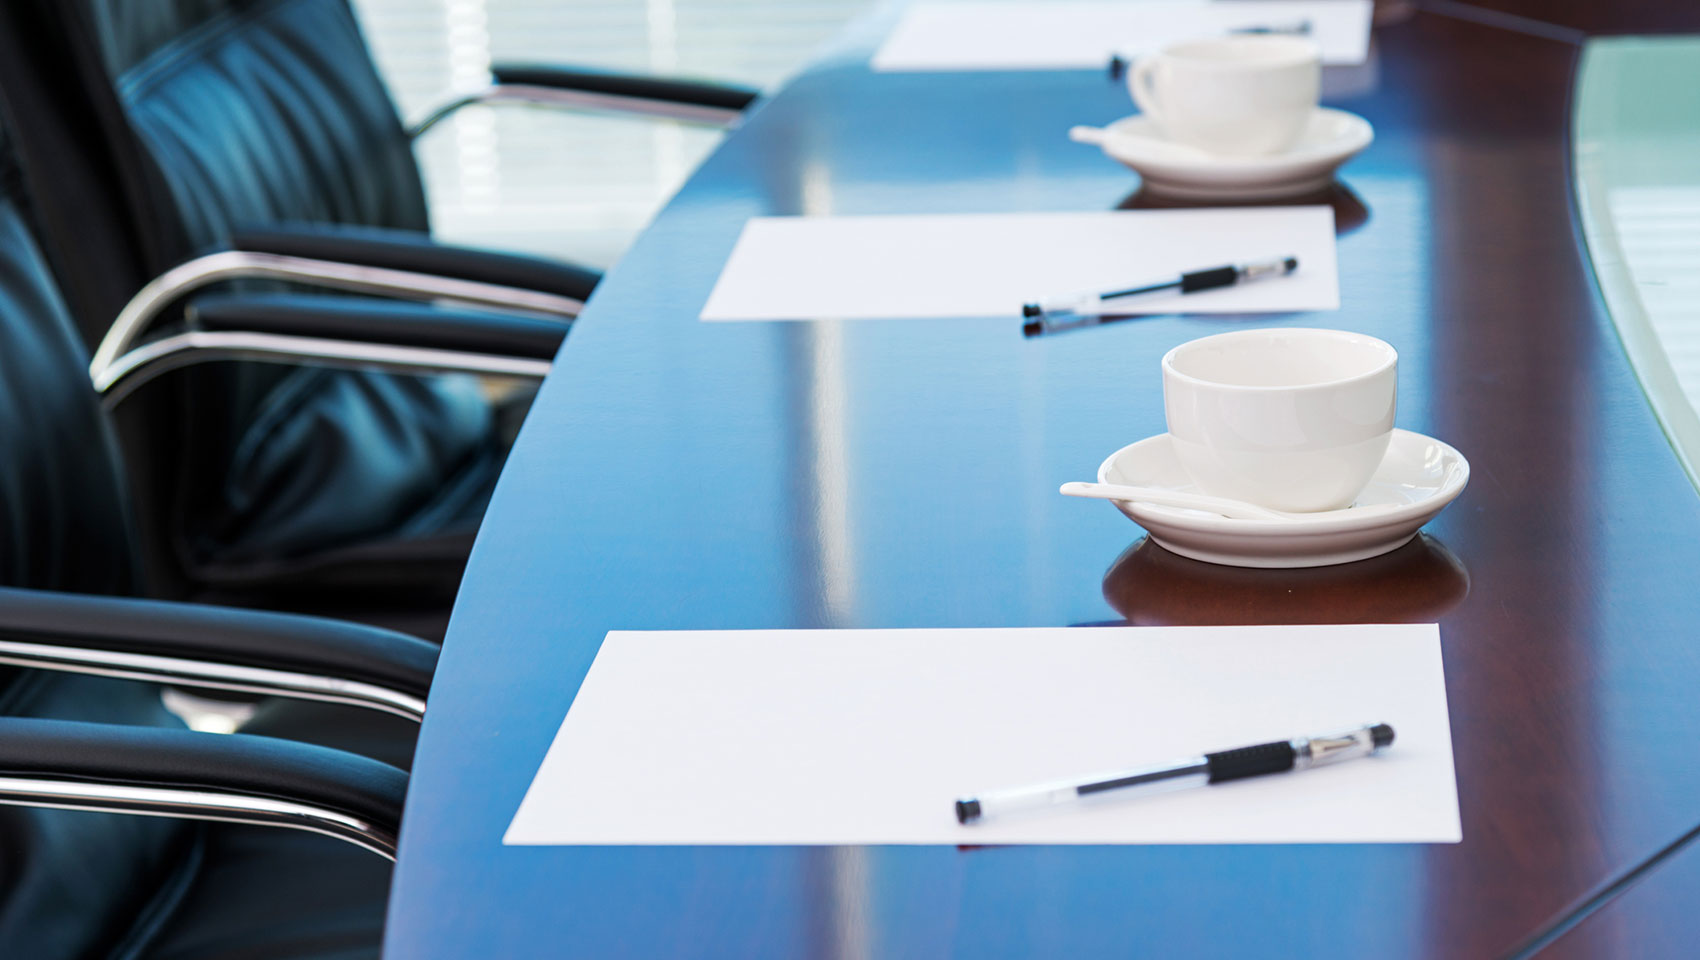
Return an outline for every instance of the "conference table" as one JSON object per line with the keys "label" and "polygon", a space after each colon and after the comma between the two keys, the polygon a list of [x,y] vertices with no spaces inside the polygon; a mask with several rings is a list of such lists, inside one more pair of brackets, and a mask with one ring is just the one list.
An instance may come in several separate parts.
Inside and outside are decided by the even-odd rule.
{"label": "conference table", "polygon": [[[1130,173],[1065,133],[1131,113],[1125,90],[1094,71],[877,74],[866,65],[897,8],[872,12],[733,131],[606,277],[566,342],[507,463],[465,574],[421,735],[402,831],[384,954],[388,958],[1069,956],[1491,957],[1570,922],[1554,956],[1676,953],[1686,941],[1628,933],[1682,915],[1700,881],[1691,850],[1620,899],[1586,902],[1700,822],[1700,588],[1700,499],[1662,433],[1599,297],[1572,216],[1567,128],[1580,33],[1598,10],[1555,4],[1556,27],[1454,3],[1382,7],[1368,64],[1327,71],[1324,101],[1369,118],[1377,140],[1318,198],[1337,211],[1341,309],[1280,317],[1167,315],[1026,340],[1017,317],[705,324],[697,315],[749,216],[1102,210],[1162,206]],[[607,630],[1437,621],[1440,625],[1462,824],[1460,844],[927,847],[504,847],[504,834]],[[1473,479],[1462,497],[1398,552],[1354,565],[1289,571],[1220,568],[1170,554],[1105,504],[1059,497],[1060,482],[1090,478],[1108,452],[1164,429],[1158,359],[1175,344],[1254,322],[1366,331],[1401,350],[1399,425],[1446,440],[1470,458]],[[1646,5],[1631,5],[1625,27],[1655,25]]]}

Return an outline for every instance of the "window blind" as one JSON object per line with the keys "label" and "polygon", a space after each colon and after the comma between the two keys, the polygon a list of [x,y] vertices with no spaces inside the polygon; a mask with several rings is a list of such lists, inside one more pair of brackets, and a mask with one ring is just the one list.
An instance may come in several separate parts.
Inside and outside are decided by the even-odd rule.
{"label": "window blind", "polygon": [[[872,4],[863,0],[353,0],[376,59],[406,119],[416,118],[445,97],[485,86],[491,60],[558,63],[719,79],[768,89],[780,83],[851,18]],[[426,135],[416,147],[425,173],[436,233],[446,240],[525,249],[603,265],[611,262],[719,139],[715,132],[647,121],[553,114],[527,108],[468,108]]]}

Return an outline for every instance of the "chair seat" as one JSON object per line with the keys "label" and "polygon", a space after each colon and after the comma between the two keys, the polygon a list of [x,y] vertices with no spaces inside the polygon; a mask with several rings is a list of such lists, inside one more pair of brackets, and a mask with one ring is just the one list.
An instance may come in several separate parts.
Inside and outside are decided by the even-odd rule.
{"label": "chair seat", "polygon": [[[493,406],[494,447],[488,455],[470,459],[433,497],[395,525],[386,535],[313,552],[291,559],[244,560],[230,556],[255,553],[245,544],[206,558],[194,571],[198,587],[189,597],[197,602],[297,612],[356,620],[439,641],[468,556],[506,455],[530,405],[536,387],[528,385],[513,390]],[[335,499],[334,489],[322,494]]]}
{"label": "chair seat", "polygon": [[358,754],[409,771],[419,726],[416,722],[367,709],[334,704],[272,699],[262,703],[253,716],[241,729],[241,733],[305,742]]}
{"label": "chair seat", "polygon": [[494,433],[496,419],[477,382],[467,376],[426,380],[320,368],[295,370],[264,402],[262,414],[244,430],[229,468],[191,471],[197,503],[185,504],[192,531],[187,544],[192,576],[212,586],[269,581],[281,584],[309,579],[343,552],[370,544],[424,539],[476,523],[507,450]]}
{"label": "chair seat", "polygon": [[380,857],[341,841],[298,831],[236,825],[208,825],[198,875],[172,915],[137,960],[369,960],[379,955],[391,865]]}
{"label": "chair seat", "polygon": [[217,566],[202,569],[204,587],[188,595],[192,602],[307,614],[348,620],[400,631],[435,642],[441,642],[464,568],[500,467],[491,463],[476,480],[476,488],[457,502],[455,508],[426,518],[441,526],[314,554],[298,561]]}
{"label": "chair seat", "polygon": [[[299,831],[237,825],[205,825],[201,861],[191,886],[137,960],[369,960],[379,955],[391,870],[388,861],[345,842]],[[408,769],[418,725],[403,719],[352,707],[269,700],[243,728],[243,733],[298,740],[347,750]]]}
{"label": "chair seat", "polygon": [[262,577],[195,592],[187,598],[198,603],[307,614],[348,620],[399,631],[435,642],[441,642],[464,567],[476,533],[475,519],[457,528],[431,537],[409,538],[365,545],[318,558],[311,567],[298,568],[291,577],[275,579]]}

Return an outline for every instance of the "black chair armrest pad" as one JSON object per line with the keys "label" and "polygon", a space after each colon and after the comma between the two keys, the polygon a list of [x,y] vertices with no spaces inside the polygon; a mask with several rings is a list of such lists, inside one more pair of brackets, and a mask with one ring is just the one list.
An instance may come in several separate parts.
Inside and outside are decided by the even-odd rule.
{"label": "black chair armrest pad", "polygon": [[398,829],[408,781],[407,774],[392,766],[354,754],[314,745],[267,737],[202,733],[189,730],[16,717],[0,719],[0,775],[165,788],[207,790],[304,803],[358,817],[393,834]]}
{"label": "black chair armrest pad", "polygon": [[445,307],[415,302],[333,295],[258,293],[204,296],[193,301],[188,308],[188,324],[193,328],[217,331],[246,331],[445,350],[551,361],[569,329],[562,321],[480,310]]}
{"label": "black chair armrest pad", "polygon": [[760,96],[757,91],[732,85],[683,79],[524,63],[498,63],[492,66],[492,75],[497,84],[536,86],[739,111],[747,108]]}
{"label": "black chair armrest pad", "polygon": [[423,699],[428,693],[438,654],[436,645],[404,634],[340,620],[222,607],[0,587],[0,635],[13,640],[190,659],[305,673],[370,683]]}
{"label": "black chair armrest pad", "polygon": [[547,293],[582,301],[587,300],[602,275],[598,271],[546,258],[437,243],[420,232],[361,226],[291,222],[244,228],[234,231],[230,241],[232,249],[423,273]]}

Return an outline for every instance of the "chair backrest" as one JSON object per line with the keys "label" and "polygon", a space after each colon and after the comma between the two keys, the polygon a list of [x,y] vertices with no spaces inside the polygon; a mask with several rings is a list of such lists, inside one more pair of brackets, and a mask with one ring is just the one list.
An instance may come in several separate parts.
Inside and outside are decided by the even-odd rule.
{"label": "chair backrest", "polygon": [[[0,585],[119,595],[131,591],[136,572],[127,496],[113,441],[85,375],[87,356],[17,203],[16,171],[0,142]],[[165,909],[190,880],[199,828],[162,819],[0,806],[0,955],[58,960],[117,955],[119,945],[143,933],[147,917]],[[59,718],[141,725],[177,725],[162,706],[158,689],[145,684],[0,668],[0,715]]]}
{"label": "chair backrest", "polygon": [[128,501],[113,438],[85,373],[88,359],[18,205],[17,172],[0,141],[0,280],[0,585],[124,595],[134,589],[135,563]]}
{"label": "chair backrest", "polygon": [[[16,148],[27,170],[51,171],[52,180],[31,185],[51,261],[62,276],[84,341],[95,344],[123,304],[146,280],[198,251],[225,243],[232,228],[287,220],[333,222],[419,230],[428,229],[424,194],[410,144],[346,0],[10,0],[0,12],[0,74],[11,113]],[[82,250],[91,235],[98,247]]]}
{"label": "chair backrest", "polygon": [[425,199],[411,146],[346,0],[49,0],[79,13],[134,129],[172,191],[192,248],[222,242],[234,226],[293,220],[427,230]]}

